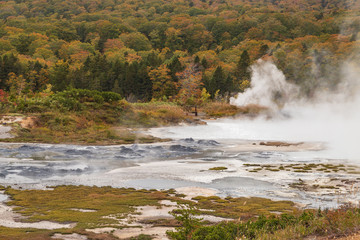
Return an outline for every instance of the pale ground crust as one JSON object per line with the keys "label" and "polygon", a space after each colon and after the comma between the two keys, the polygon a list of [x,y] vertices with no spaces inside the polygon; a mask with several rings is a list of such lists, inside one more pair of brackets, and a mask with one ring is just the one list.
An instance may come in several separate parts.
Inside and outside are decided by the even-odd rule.
{"label": "pale ground crust", "polygon": [[[154,237],[153,239],[158,240],[168,239],[166,235],[166,231],[172,231],[176,229],[172,227],[155,227],[151,224],[144,223],[146,220],[173,219],[173,217],[169,212],[178,208],[177,203],[167,200],[160,201],[161,207],[155,206],[145,206],[137,207],[135,214],[130,214],[124,219],[119,220],[118,224],[119,228],[112,228],[108,227],[104,228],[86,229],[88,231],[96,233],[111,233],[120,239],[125,239],[138,236],[138,235],[143,234],[150,235]],[[53,222],[45,221],[30,223],[19,222],[24,217],[12,211],[12,207],[6,205],[6,199],[0,202],[0,226],[3,226],[11,228],[26,228],[49,229],[72,228],[76,226],[76,223],[68,224],[62,224]],[[176,189],[178,193],[184,194],[188,194],[191,196],[211,196],[215,194],[216,190],[196,187],[187,187]],[[52,238],[68,240],[87,240],[86,236],[75,234],[55,234]],[[210,222],[218,223],[217,222],[232,220],[224,218],[207,215],[201,215],[197,217]],[[91,210],[79,209],[72,209],[78,211],[89,211]],[[112,215],[107,217],[112,218]]]}
{"label": "pale ground crust", "polygon": [[[319,151],[325,148],[323,143],[317,142],[292,142],[270,141],[249,141],[247,140],[240,144],[235,145],[231,145],[225,148],[229,152],[233,152],[235,153],[244,151],[246,152],[269,151],[288,152],[311,151]],[[226,140],[221,142],[226,144]]]}
{"label": "pale ground crust", "polygon": [[[167,227],[154,227],[150,224],[140,223],[144,220],[169,219],[174,217],[168,213],[176,208],[176,203],[166,200],[160,202],[162,205],[161,209],[155,206],[143,206],[137,208],[137,214],[131,214],[125,219],[119,222],[119,226],[126,227],[121,229],[111,228],[86,229],[95,233],[111,233],[118,238],[123,239],[134,237],[143,234],[152,235],[157,240],[168,239],[165,232],[175,228]],[[246,143],[227,147],[227,151],[231,152],[248,151],[281,151],[285,152],[304,151],[313,151],[322,150],[324,147],[322,143],[297,143],[275,142],[246,141]],[[49,229],[72,228],[77,224],[63,224],[46,221],[31,223],[18,222],[22,219],[21,215],[13,212],[11,207],[0,201],[0,226],[15,228],[28,228]],[[33,123],[33,119],[29,117],[17,116],[5,116],[0,121],[0,138],[11,138],[11,127],[7,124],[18,123],[23,127],[27,128],[31,127]],[[212,196],[216,194],[217,190],[195,187],[183,187],[175,190],[180,194],[186,195],[185,199],[190,199],[196,196]],[[57,234],[52,237],[54,238],[68,240],[87,240],[86,236],[75,234],[65,235]],[[227,219],[205,215],[201,216],[203,219],[212,222],[226,221]],[[360,234],[356,234],[351,236],[340,238],[336,238],[342,240],[360,240]],[[84,211],[81,209],[73,209],[79,211]],[[324,240],[325,238],[320,239]]]}
{"label": "pale ground crust", "polygon": [[[128,215],[125,219],[119,222],[123,226],[127,226],[127,228],[120,229],[112,228],[106,228],[86,229],[89,231],[96,233],[107,233],[111,232],[115,236],[121,239],[125,239],[138,236],[138,235],[143,234],[154,236],[153,240],[161,240],[168,239],[166,235],[166,231],[172,231],[175,229],[172,227],[155,227],[150,224],[142,223],[147,220],[168,219],[173,219],[173,216],[169,212],[177,208],[177,203],[167,200],[163,200],[159,202],[162,206],[160,208],[156,206],[147,206],[137,207],[136,214],[132,214]],[[188,188],[182,188],[176,189],[177,193],[189,193],[195,196],[212,196],[215,190],[195,187],[193,188]],[[197,216],[202,219],[207,221],[216,223],[218,222],[232,220],[224,218],[206,215]]]}
{"label": "pale ground crust", "polygon": [[[71,228],[75,227],[76,224],[62,224],[54,222],[45,221],[30,223],[20,222],[19,220],[24,219],[21,215],[16,213],[12,211],[12,207],[7,206],[5,203],[0,201],[0,226],[2,226],[12,228],[30,228],[43,229],[47,229],[51,230],[52,229],[67,228]],[[2,192],[0,191],[0,193],[4,193]]]}
{"label": "pale ground crust", "polygon": [[14,136],[10,133],[12,129],[11,124],[17,123],[23,128],[31,128],[34,126],[35,122],[34,118],[32,117],[28,117],[21,115],[3,115],[5,116],[0,116],[0,139],[13,138]]}

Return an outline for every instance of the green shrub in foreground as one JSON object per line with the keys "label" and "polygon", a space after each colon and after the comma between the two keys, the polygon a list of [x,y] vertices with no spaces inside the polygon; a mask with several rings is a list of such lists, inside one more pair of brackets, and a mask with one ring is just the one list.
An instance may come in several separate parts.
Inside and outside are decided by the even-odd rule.
{"label": "green shrub in foreground", "polygon": [[50,97],[49,102],[51,107],[58,108],[71,111],[79,111],[83,109],[82,103],[88,102],[93,103],[99,104],[103,104],[104,102],[109,103],[121,100],[121,95],[113,92],[101,92],[96,90],[80,89],[72,89],[56,93]]}
{"label": "green shrub in foreground", "polygon": [[[185,222],[183,220],[194,218],[180,211],[181,216],[177,218],[184,226],[178,228],[176,232],[168,232],[168,236],[172,239],[181,240],[223,240],[246,239],[301,239],[309,235],[322,236],[345,236],[353,233],[359,231],[360,227],[360,208],[343,207],[335,210],[328,210],[320,211],[309,210],[303,211],[301,215],[282,214],[278,216],[260,216],[256,219],[245,222],[224,222],[214,225],[209,226],[199,225],[197,221],[195,225],[189,226],[189,221]],[[190,229],[192,231],[185,231]]]}

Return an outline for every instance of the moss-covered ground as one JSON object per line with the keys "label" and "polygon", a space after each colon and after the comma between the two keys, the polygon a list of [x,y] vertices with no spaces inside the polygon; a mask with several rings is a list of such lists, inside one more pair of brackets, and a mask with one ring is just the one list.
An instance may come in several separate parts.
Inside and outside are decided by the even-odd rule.
{"label": "moss-covered ground", "polygon": [[[194,214],[206,214],[228,218],[234,220],[213,225],[206,222],[197,227],[193,234],[194,239],[204,239],[209,236],[219,236],[223,239],[274,239],[302,239],[309,236],[326,236],[331,237],[352,234],[360,229],[360,209],[347,206],[336,210],[298,210],[291,201],[276,201],[260,198],[234,198],[230,197],[222,198],[216,196],[206,197],[196,197],[191,200],[185,200],[172,189],[166,191],[148,190],[140,190],[120,188],[79,186],[59,186],[46,190],[23,190],[6,187],[1,188],[11,199],[5,203],[12,206],[14,211],[25,217],[20,221],[33,222],[44,220],[65,223],[76,223],[75,227],[68,229],[44,230],[24,228],[20,229],[0,227],[0,238],[9,240],[18,239],[50,239],[55,233],[68,234],[76,233],[86,235],[88,239],[116,239],[111,232],[98,234],[85,230],[90,228],[109,227],[117,229],[126,227],[122,221],[127,215],[136,213],[136,207],[148,205],[161,207],[160,200],[170,200],[182,204],[189,204],[193,206]],[[167,219],[158,219],[146,222],[155,226],[183,226],[181,222]],[[137,239],[151,239],[151,236],[142,235]],[[90,211],[78,211],[81,210],[92,210]]]}
{"label": "moss-covered ground", "polygon": [[250,172],[269,171],[275,172],[280,171],[287,171],[303,173],[312,173],[316,172],[329,173],[341,173],[356,174],[360,174],[360,170],[358,167],[350,165],[346,166],[343,164],[317,164],[313,163],[309,164],[304,164],[297,163],[293,164],[244,164],[246,170]]}
{"label": "moss-covered ground", "polygon": [[[29,235],[33,239],[48,239],[48,237],[56,233],[77,233],[91,235],[84,229],[106,227],[122,228],[124,226],[119,224],[119,220],[126,218],[127,215],[135,212],[136,207],[148,205],[160,207],[160,201],[165,199],[178,202],[180,204],[191,204],[198,209],[203,214],[207,214],[235,219],[246,219],[263,214],[267,215],[273,212],[289,212],[293,213],[297,211],[292,202],[286,201],[272,201],[267,199],[257,198],[228,198],[224,199],[215,196],[211,197],[198,197],[190,201],[175,195],[173,190],[164,191],[150,190],[140,190],[120,188],[102,187],[74,186],[59,186],[49,190],[22,190],[9,187],[5,188],[5,194],[9,195],[10,199],[6,204],[14,207],[13,210],[25,217],[22,221],[30,222],[47,221],[52,221],[62,223],[76,223],[75,227],[71,229],[43,230],[33,229],[16,229],[0,227],[0,239],[28,239]],[[179,223],[169,222],[176,227]],[[91,211],[79,211],[79,209],[84,210],[93,210]],[[93,237],[97,234],[91,233]],[[112,237],[110,232],[109,239]]]}

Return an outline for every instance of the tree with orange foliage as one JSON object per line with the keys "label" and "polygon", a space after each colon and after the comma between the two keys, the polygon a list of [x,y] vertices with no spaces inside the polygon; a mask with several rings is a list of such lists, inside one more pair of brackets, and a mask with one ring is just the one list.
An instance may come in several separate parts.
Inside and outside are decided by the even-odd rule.
{"label": "tree with orange foliage", "polygon": [[153,98],[158,99],[160,99],[164,97],[168,98],[169,97],[176,95],[177,88],[177,84],[176,83],[172,81],[172,79],[170,75],[170,70],[165,66],[167,65],[162,65],[157,68],[149,71],[149,76],[152,82]]}
{"label": "tree with orange foliage", "polygon": [[10,90],[10,95],[15,98],[20,97],[23,95],[27,87],[27,84],[25,79],[22,74],[18,76],[13,72],[9,74],[9,79],[7,80],[7,84]]}
{"label": "tree with orange foliage", "polygon": [[202,74],[201,72],[197,70],[197,66],[196,65],[192,63],[187,66],[184,71],[177,73],[176,76],[178,77],[180,86],[180,90],[177,96],[177,98],[181,105],[186,106],[184,107],[191,106],[195,106],[195,115],[197,115],[197,106],[201,104],[202,102],[202,84],[201,80],[202,78]]}

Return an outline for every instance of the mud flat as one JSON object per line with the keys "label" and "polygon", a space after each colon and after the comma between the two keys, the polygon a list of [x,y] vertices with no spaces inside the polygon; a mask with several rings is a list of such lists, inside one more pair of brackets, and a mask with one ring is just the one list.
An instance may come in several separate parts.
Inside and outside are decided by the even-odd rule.
{"label": "mud flat", "polygon": [[[173,198],[177,197],[179,202],[190,201],[198,204],[211,203],[216,213],[203,215],[205,219],[211,222],[226,221],[230,216],[221,211],[225,204],[237,208],[232,204],[239,204],[254,212],[262,211],[253,206],[266,206],[271,205],[272,209],[269,213],[280,213],[282,209],[289,212],[293,208],[335,208],[347,203],[358,205],[360,200],[360,167],[344,159],[328,158],[326,146],[320,142],[281,141],[275,140],[215,139],[205,138],[176,138],[172,141],[163,143],[103,146],[83,146],[63,144],[0,143],[0,185],[21,189],[57,189],[56,186],[67,185],[65,192],[76,188],[89,190],[92,197],[97,197],[110,193],[107,197],[116,197],[115,192],[120,190],[134,194],[152,194],[151,204],[138,203],[124,215],[103,215],[113,224],[86,225],[87,233],[96,234],[108,234],[122,238],[136,236],[140,233],[151,235],[159,239],[165,238],[165,232],[177,226],[169,212],[175,209],[175,202]],[[64,228],[73,229],[78,227],[68,223],[57,223],[50,221],[24,222],[18,221],[19,215],[3,202],[0,213],[0,225],[12,228],[41,228],[49,230]],[[78,203],[61,210],[73,214],[99,214],[99,208],[90,204],[86,205]],[[272,200],[285,202],[274,206]],[[74,237],[83,238],[82,232],[78,232]],[[86,186],[104,187],[99,190],[95,187],[90,190]],[[252,197],[258,198],[252,206]],[[163,190],[158,193],[151,189]],[[127,201],[127,208],[132,202]],[[141,196],[148,201],[147,196]]]}
{"label": "mud flat", "polygon": [[[225,197],[229,196],[234,197],[244,196],[269,198],[277,200],[291,200],[310,207],[335,207],[343,203],[348,199],[352,202],[358,201],[359,197],[355,193],[359,185],[360,170],[358,166],[340,159],[327,158],[322,144],[316,143],[281,142],[276,144],[261,144],[262,141],[228,140],[212,140],[187,138],[165,143],[105,146],[83,146],[60,144],[0,144],[0,185],[9,186],[26,189],[45,189],[49,186],[65,185],[111,186],[116,188],[125,187],[152,189],[191,188],[196,195],[196,188],[213,189],[218,196]],[[188,192],[187,195],[194,195]]]}

